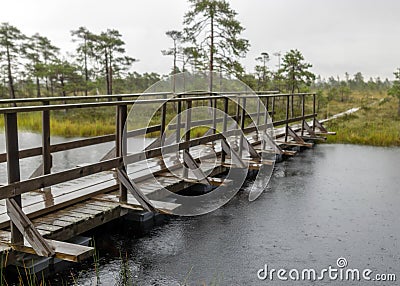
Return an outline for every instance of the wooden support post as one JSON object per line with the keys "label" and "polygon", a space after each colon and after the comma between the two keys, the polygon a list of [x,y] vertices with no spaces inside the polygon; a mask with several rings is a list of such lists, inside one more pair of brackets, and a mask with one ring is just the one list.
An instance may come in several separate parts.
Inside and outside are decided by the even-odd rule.
{"label": "wooden support post", "polygon": [[316,126],[322,133],[328,134],[331,133],[314,117],[314,131]]}
{"label": "wooden support post", "polygon": [[271,118],[272,122],[274,121],[275,111],[275,97],[273,97],[272,100],[272,105],[271,114]]}
{"label": "wooden support post", "polygon": [[[15,226],[24,236],[38,255],[48,257],[52,257],[55,253],[51,246],[48,243],[40,234],[33,224],[29,219],[23,212],[21,207],[14,198],[9,198],[11,199],[6,199],[7,213],[9,215],[10,219]],[[23,240],[20,244],[24,245]]]}
{"label": "wooden support post", "polygon": [[[167,101],[162,105],[161,110],[161,125],[160,134],[161,144],[162,146],[164,142],[163,141],[165,138],[164,134],[166,125],[166,121],[167,107]],[[166,96],[165,94],[164,99],[167,99],[167,95]],[[175,80],[175,74],[174,76],[174,82]]]}
{"label": "wooden support post", "polygon": [[[288,128],[289,134],[296,142],[295,144],[299,146],[303,146],[311,148],[313,145],[313,143],[306,143],[302,138],[298,136],[294,130],[290,127]],[[292,143],[287,143],[290,144]]]}
{"label": "wooden support post", "polygon": [[222,139],[221,140],[221,145],[223,152],[230,155],[232,163],[238,166],[240,167],[238,168],[247,168],[247,166],[243,161],[239,155],[239,154],[235,153],[237,152],[231,148],[230,147],[225,138],[224,138]]}
{"label": "wooden support post", "polygon": [[[177,106],[177,118],[176,135],[176,143],[180,142],[180,138],[181,122],[182,103],[181,101],[178,101]],[[178,94],[177,97],[180,98],[181,98],[181,94]]]}
{"label": "wooden support post", "polygon": [[316,96],[314,92],[313,97],[313,116],[314,114],[313,121],[313,129],[315,132],[316,118]]}
{"label": "wooden support post", "polygon": [[[51,172],[52,163],[52,159],[50,149],[50,111],[46,110],[42,111],[42,156],[43,166],[42,173],[43,175],[52,173]],[[49,105],[49,101],[45,101],[44,100],[43,105]]]}
{"label": "wooden support post", "polygon": [[[241,130],[243,130],[245,126],[246,110],[246,97],[243,97],[242,102],[241,113],[240,122],[240,126]],[[239,155],[241,158],[243,150],[243,149],[245,142],[244,143],[245,138],[244,137],[245,136],[243,133],[243,136],[241,134],[239,141]]]}
{"label": "wooden support post", "polygon": [[302,101],[302,116],[301,114],[302,119],[301,134],[302,137],[304,134],[304,129],[305,117],[304,119],[305,115],[305,96],[304,93],[301,97]]}
{"label": "wooden support post", "polygon": [[269,146],[272,146],[273,149],[276,154],[280,154],[280,155],[284,154],[284,150],[277,144],[276,143],[274,139],[266,132],[264,134],[264,140],[269,142]]}
{"label": "wooden support post", "polygon": [[[216,134],[217,128],[217,99],[214,99],[213,102],[213,114],[212,112],[213,116],[213,134]],[[211,95],[212,97],[212,94]]]}
{"label": "wooden support post", "polygon": [[[223,127],[223,132],[226,132],[227,130],[227,122],[229,114],[229,98],[225,97],[224,100],[224,110]],[[221,152],[221,161],[224,162],[225,162],[226,156],[225,152]]]}
{"label": "wooden support post", "polygon": [[249,152],[251,158],[258,160],[261,160],[261,157],[251,143],[243,136],[243,145],[245,149]]}
{"label": "wooden support post", "polygon": [[130,179],[125,170],[119,169],[117,169],[117,176],[119,180],[130,192],[144,209],[150,212],[157,212],[156,208],[154,206],[148,198],[143,194],[138,186]]}
{"label": "wooden support post", "polygon": [[[185,132],[185,140],[186,142],[190,141],[191,135],[190,137],[191,121],[191,114],[192,102],[193,101],[189,100],[187,101],[186,102],[186,113]],[[183,177],[186,178],[188,177],[188,170],[187,168],[183,168]],[[183,158],[185,162],[185,151],[189,152],[189,149],[185,149],[183,155],[184,156]]]}
{"label": "wooden support post", "polygon": [[289,121],[288,123],[289,117],[289,95],[287,95],[286,98],[287,99],[286,102],[286,116],[285,133],[285,142],[287,142],[289,130]]}
{"label": "wooden support post", "polygon": [[259,98],[257,101],[257,112],[256,123],[257,127],[259,126],[260,122],[260,115],[261,101]]}
{"label": "wooden support post", "polygon": [[[7,164],[8,184],[20,181],[20,176],[19,153],[18,137],[17,118],[17,113],[4,113],[5,119],[5,128],[6,144],[7,160]],[[10,228],[11,226],[11,243],[16,244],[23,244],[24,240],[22,232],[18,229],[16,225],[11,221]],[[21,195],[17,195],[12,198],[15,202],[15,204],[21,207]]]}
{"label": "wooden support post", "polygon": [[291,117],[292,119],[295,115],[294,114],[294,95],[292,92],[291,97]]}
{"label": "wooden support post", "polygon": [[186,148],[183,152],[183,159],[185,163],[185,164],[193,173],[198,181],[203,184],[207,185],[211,185],[210,181],[209,180],[205,174],[201,169],[197,163],[190,154],[188,150]]}
{"label": "wooden support post", "polygon": [[[306,130],[311,136],[315,137],[317,136],[315,132],[309,125],[306,120],[303,120],[303,125],[302,123],[303,127],[302,128]],[[303,137],[303,134],[302,135]]]}
{"label": "wooden support post", "polygon": [[237,99],[236,114],[236,121],[239,126],[240,118],[240,97],[237,96],[236,99]]}
{"label": "wooden support post", "polygon": [[[119,105],[117,106],[116,127],[116,157],[121,157],[127,154],[126,149],[127,141],[126,134],[123,133],[126,132],[125,128],[124,128],[127,117],[127,105]],[[119,185],[119,198],[120,202],[127,202],[127,189],[125,185],[120,182]],[[122,100],[122,98],[118,98],[118,100]],[[125,166],[120,168],[125,169]]]}

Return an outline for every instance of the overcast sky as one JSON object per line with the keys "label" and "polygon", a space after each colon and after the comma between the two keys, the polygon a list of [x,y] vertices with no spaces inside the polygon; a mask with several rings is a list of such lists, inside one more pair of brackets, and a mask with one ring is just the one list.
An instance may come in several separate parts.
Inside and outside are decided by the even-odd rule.
{"label": "overcast sky", "polygon": [[[268,52],[271,56],[270,67],[276,70],[277,58],[271,55],[278,51],[285,52],[291,49],[299,49],[309,63],[313,64],[312,70],[323,77],[336,76],[343,78],[345,71],[352,75],[359,71],[367,78],[371,76],[392,79],[394,70],[400,66],[400,0],[251,0],[228,0],[232,8],[238,12],[238,18],[246,29],[242,36],[250,41],[251,46],[246,58],[241,61],[248,71],[252,71],[255,64],[254,59],[262,52]],[[168,73],[172,64],[172,59],[161,54],[160,50],[169,48],[172,42],[164,35],[167,30],[181,30],[183,17],[189,6],[186,0],[71,0],[65,1],[43,0],[17,0],[7,1],[3,0],[0,9],[0,22],[7,22],[17,27],[26,35],[31,35],[37,32],[47,37],[64,52],[75,50],[71,40],[70,31],[84,25],[91,31],[97,33],[110,28],[119,30],[123,36],[128,54],[141,60],[132,68],[140,73],[153,71],[163,74]]]}

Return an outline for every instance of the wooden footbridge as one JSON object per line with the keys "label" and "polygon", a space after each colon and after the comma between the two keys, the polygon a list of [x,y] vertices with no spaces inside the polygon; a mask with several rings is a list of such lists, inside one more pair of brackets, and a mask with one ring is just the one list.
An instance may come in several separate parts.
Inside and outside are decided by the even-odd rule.
{"label": "wooden footbridge", "polygon": [[[193,170],[201,164],[203,169],[210,169],[209,175],[205,178],[198,177],[195,172],[184,179],[173,176],[162,162],[160,145],[155,144],[141,152],[128,155],[134,167],[127,175],[123,160],[124,125],[129,107],[138,101],[138,94],[100,96],[33,98],[9,100],[0,100],[0,114],[4,115],[6,152],[0,155],[0,163],[7,165],[8,184],[0,186],[0,252],[8,254],[7,263],[12,262],[18,254],[29,253],[78,262],[92,255],[93,248],[72,243],[67,241],[75,236],[132,212],[145,210],[164,213],[168,213],[181,206],[173,202],[161,202],[157,196],[161,186],[173,192],[180,192],[196,184],[218,185],[223,183],[223,179],[214,177],[225,172],[230,168],[236,168],[238,163],[228,156],[230,147],[222,140],[221,134],[214,132],[207,132],[201,137],[193,138],[189,129],[207,123],[226,122],[226,117],[222,118],[213,117],[202,122],[194,121],[188,115],[185,122],[178,122],[177,130],[186,129],[185,137],[174,145],[184,155],[185,160],[183,164]],[[315,94],[283,94],[259,93],[258,96],[266,106],[275,128],[275,138],[271,138],[274,147],[271,151],[280,156],[292,156],[297,152],[290,150],[292,146],[312,147],[313,140],[323,140],[322,134],[330,134],[317,120]],[[164,102],[160,111],[160,120],[158,124],[128,132],[128,137],[138,135],[159,134],[160,138],[167,130],[168,116],[171,112],[176,114],[197,104],[211,102],[237,122],[249,143],[247,147],[251,162],[249,168],[256,169],[265,162],[260,162],[261,142],[254,125],[247,125],[249,115],[245,110],[246,99],[255,94],[211,94],[213,95],[203,94],[181,94],[177,97]],[[76,109],[92,109],[101,107],[115,108],[115,134],[99,136],[54,144],[51,144],[50,116],[52,112]],[[52,153],[98,145],[106,142],[115,142],[115,147],[97,162],[78,166],[74,168],[52,173]],[[40,112],[42,119],[42,145],[38,147],[20,150],[18,140],[18,115],[30,112]],[[29,179],[21,180],[20,161],[30,157],[36,157],[38,161],[37,169]],[[218,158],[217,165],[202,160],[202,147],[211,144],[215,150]],[[149,175],[155,175],[159,185],[155,185],[148,180]],[[263,111],[258,108],[256,113],[251,115],[260,120]],[[242,102],[242,107],[231,105],[232,98]],[[174,168],[178,171],[184,167],[178,160]],[[246,160],[233,150],[240,160]],[[149,97],[141,102],[154,100]],[[168,94],[159,94],[166,98]]]}

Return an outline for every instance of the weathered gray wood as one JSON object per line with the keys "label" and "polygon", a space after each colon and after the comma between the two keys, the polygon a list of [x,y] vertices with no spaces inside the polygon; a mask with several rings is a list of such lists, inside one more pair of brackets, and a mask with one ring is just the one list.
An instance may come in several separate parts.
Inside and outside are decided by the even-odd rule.
{"label": "weathered gray wood", "polygon": [[[94,248],[92,247],[84,246],[55,240],[45,239],[45,242],[49,245],[54,249],[54,257],[63,260],[73,262],[81,262],[88,258],[92,256],[94,252]],[[17,251],[34,254],[37,254],[34,248],[28,245],[16,245],[11,248]]]}
{"label": "weathered gray wood", "polygon": [[242,136],[242,137],[244,144],[243,143],[244,148],[248,151],[251,157],[251,158],[261,160],[261,156],[259,154],[255,149],[251,143],[244,137],[246,136]]}
{"label": "weathered gray wood", "polygon": [[[52,160],[50,146],[50,111],[46,110],[45,109],[42,113],[42,168],[43,166],[42,174],[50,174],[52,166]],[[45,100],[44,105],[48,105],[49,103],[50,102],[46,101]]]}
{"label": "weathered gray wood", "polygon": [[100,160],[101,161],[103,161],[111,159],[116,157],[116,148],[115,146],[111,148]]}
{"label": "weathered gray wood", "polygon": [[246,168],[247,166],[243,161],[241,157],[239,156],[235,150],[233,150],[227,142],[226,139],[222,139],[221,141],[221,145],[222,149],[227,155],[231,156],[231,159],[233,163],[241,168]]}
{"label": "weathered gray wood", "polygon": [[[123,132],[126,132],[125,124],[127,117],[127,105],[119,105],[121,106],[117,106],[117,116],[116,114],[117,119],[116,128],[116,140],[115,138],[116,143],[115,148],[116,146],[116,156],[118,157],[122,157],[126,155],[127,141],[126,133]],[[127,200],[127,188],[124,184],[120,182],[119,185],[120,198],[120,202],[126,202]],[[117,167],[125,172],[125,167],[126,166],[122,165]]]}
{"label": "weathered gray wood", "polygon": [[264,138],[263,139],[268,142],[268,146],[272,146],[272,147],[276,154],[283,154],[284,152],[281,147],[277,144],[276,143],[274,139],[272,138],[271,137],[268,133],[264,132],[263,135]]}
{"label": "weathered gray wood", "polygon": [[[17,113],[10,113],[5,115],[5,131],[6,141],[7,163],[8,185],[20,181],[19,149],[18,136]],[[23,235],[15,223],[14,221],[11,226],[11,239],[12,243],[17,244],[23,244]],[[11,192],[9,195],[10,199],[12,197],[17,206],[21,207],[21,198],[20,194],[16,194]]]}
{"label": "weathered gray wood", "polygon": [[[23,212],[19,204],[12,198],[6,200],[7,208],[7,212],[10,218],[13,223],[23,235],[33,248],[38,255],[43,256],[49,257],[55,254],[54,250],[50,246],[39,233],[27,216]],[[20,243],[15,243],[18,244],[23,245]],[[15,244],[14,242],[11,243]]]}
{"label": "weathered gray wood", "polygon": [[318,128],[323,133],[328,133],[328,130],[315,118],[314,122],[314,126]]}
{"label": "weathered gray wood", "polygon": [[[305,119],[302,124],[303,129],[305,129],[310,135],[315,137],[317,136],[315,132],[309,125]],[[302,134],[303,136],[303,133]]]}
{"label": "weathered gray wood", "polygon": [[152,212],[157,212],[156,208],[153,205],[147,197],[141,192],[139,188],[128,176],[124,170],[118,169],[117,172],[118,178],[120,181],[135,198],[145,210]]}
{"label": "weathered gray wood", "polygon": [[305,144],[305,142],[301,137],[297,135],[295,131],[289,126],[287,128],[288,134],[286,135],[290,135],[296,142],[296,143]]}
{"label": "weathered gray wood", "polygon": [[185,163],[185,164],[193,173],[198,181],[203,184],[207,185],[211,185],[211,184],[207,177],[201,169],[197,163],[190,154],[188,150],[184,150],[183,153],[183,159]]}

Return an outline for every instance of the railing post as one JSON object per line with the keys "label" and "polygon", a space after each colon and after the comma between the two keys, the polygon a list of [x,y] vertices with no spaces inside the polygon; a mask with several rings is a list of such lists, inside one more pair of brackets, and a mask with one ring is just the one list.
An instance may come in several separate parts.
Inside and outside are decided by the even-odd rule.
{"label": "railing post", "polygon": [[286,102],[286,116],[285,133],[285,142],[287,142],[288,137],[289,119],[289,105],[290,95],[287,95],[286,98],[287,99]]}
{"label": "railing post", "polygon": [[[8,184],[20,181],[20,176],[19,153],[18,137],[17,118],[17,113],[5,113],[5,130],[6,142],[7,162]],[[23,234],[19,231],[14,223],[10,220],[11,234],[11,244],[23,244],[24,242]],[[21,200],[21,195],[18,195],[10,198],[15,201],[19,207],[22,207]]]}
{"label": "railing post", "polygon": [[[224,109],[223,126],[223,135],[227,130],[227,121],[229,114],[229,99],[228,97],[224,97]],[[225,162],[226,156],[225,152],[223,150],[221,153],[221,162]]]}
{"label": "railing post", "polygon": [[[186,103],[186,113],[185,132],[185,141],[190,141],[191,136],[190,132],[191,128],[191,114],[192,102],[191,100],[187,100]],[[188,177],[188,168],[183,168],[183,177],[186,178]],[[187,149],[187,152],[189,152],[189,149]]]}
{"label": "railing post", "polygon": [[[214,99],[213,102],[213,114],[212,112],[213,116],[213,134],[216,134],[217,124],[217,99]],[[211,97],[214,94],[210,94]]]}
{"label": "railing post", "polygon": [[313,130],[314,131],[315,131],[316,119],[316,114],[315,116],[316,110],[316,96],[314,92],[313,94],[313,128],[312,126]]}
{"label": "railing post", "polygon": [[275,97],[276,96],[272,97],[272,105],[271,114],[271,118],[272,122],[274,121],[275,109]]}
{"label": "railing post", "polygon": [[268,121],[269,109],[269,98],[267,95],[265,103],[265,114],[264,125],[267,125]]}
{"label": "railing post", "polygon": [[240,114],[240,96],[235,97],[237,98],[237,102],[236,115],[236,121],[239,126]]}
{"label": "railing post", "polygon": [[291,99],[291,117],[292,119],[295,115],[294,114],[294,95],[292,92]]}
{"label": "railing post", "polygon": [[244,134],[240,137],[239,154],[241,157],[242,155],[244,143],[244,139],[243,136],[246,136],[245,135],[243,132],[243,130],[245,126],[245,122],[246,106],[246,97],[243,97],[242,101],[241,116],[240,122],[241,134]]}
{"label": "railing post", "polygon": [[[176,134],[176,143],[180,142],[180,138],[181,120],[182,104],[181,100],[179,100],[177,106],[177,117]],[[181,98],[181,94],[179,94],[178,93],[177,98]]]}
{"label": "railing post", "polygon": [[[50,111],[48,110],[43,110],[42,113],[42,154],[43,166],[42,173],[43,175],[52,173],[51,172],[52,164],[52,159],[50,149]],[[49,101],[43,101],[43,105],[49,105]]]}
{"label": "railing post", "polygon": [[305,115],[305,96],[306,95],[302,94],[302,119],[301,132],[301,136],[305,135],[304,134],[304,129],[305,117],[304,119]]}
{"label": "railing post", "polygon": [[[117,105],[116,124],[116,157],[121,157],[125,155],[126,155],[126,143],[127,137],[123,135],[125,130],[124,127],[127,117],[127,105]],[[120,203],[127,202],[127,188],[121,183],[119,183],[119,199]],[[116,100],[120,101],[123,99],[119,96]],[[124,168],[126,167],[121,167]]]}
{"label": "railing post", "polygon": [[262,99],[258,98],[257,103],[257,114],[256,123],[257,127],[259,126],[260,122],[260,114],[261,100]]}
{"label": "railing post", "polygon": [[[161,123],[160,134],[161,146],[162,146],[164,142],[162,141],[166,138],[162,135],[164,135],[166,125],[166,121],[167,105],[167,101],[162,105],[161,110]],[[164,99],[167,99],[167,95],[166,96],[165,94]]]}

